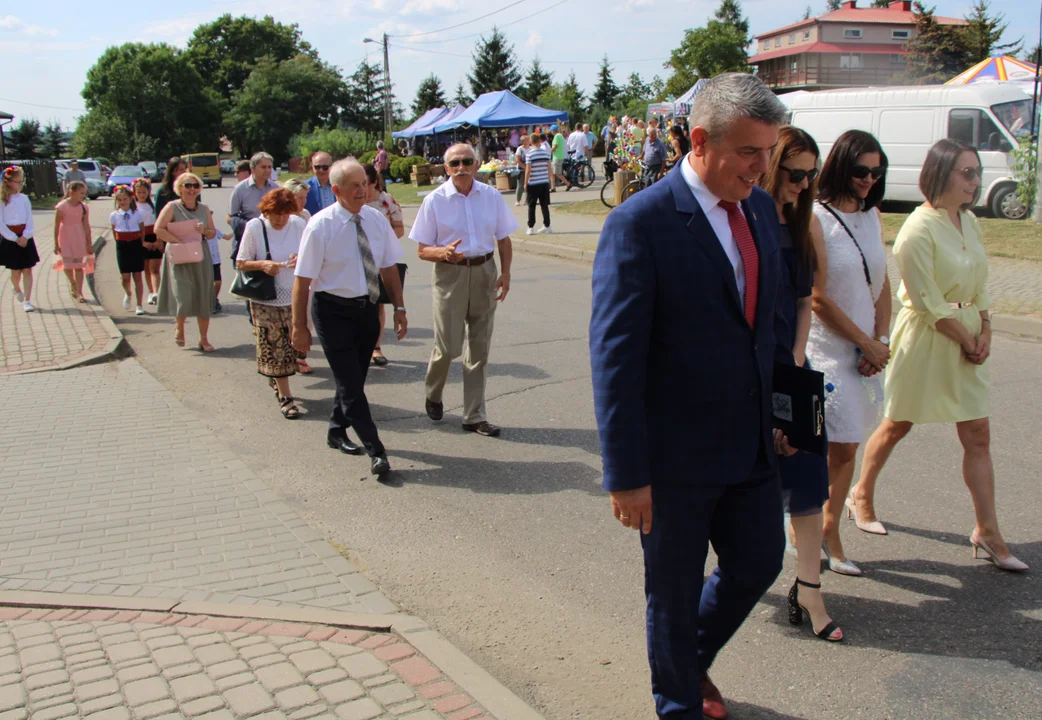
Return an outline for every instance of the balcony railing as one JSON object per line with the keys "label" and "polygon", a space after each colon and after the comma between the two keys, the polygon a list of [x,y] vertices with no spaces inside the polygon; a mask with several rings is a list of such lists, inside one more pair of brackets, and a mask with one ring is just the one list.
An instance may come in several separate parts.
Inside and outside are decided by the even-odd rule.
{"label": "balcony railing", "polygon": [[862,68],[856,69],[834,68],[802,68],[766,71],[761,70],[757,75],[767,86],[774,88],[785,88],[815,86],[820,87],[855,87],[899,84],[896,75],[904,71],[904,66],[896,66],[892,68]]}

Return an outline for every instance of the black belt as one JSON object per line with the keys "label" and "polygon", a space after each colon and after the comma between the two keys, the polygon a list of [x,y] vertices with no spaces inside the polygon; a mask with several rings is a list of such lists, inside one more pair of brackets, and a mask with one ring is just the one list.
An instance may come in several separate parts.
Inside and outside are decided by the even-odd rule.
{"label": "black belt", "polygon": [[466,266],[478,266],[483,264],[492,259],[494,255],[494,251],[482,256],[462,259],[458,264]]}
{"label": "black belt", "polygon": [[366,307],[369,302],[368,296],[362,296],[351,298],[347,298],[321,291],[315,293],[315,295],[323,300],[340,306],[361,309]]}

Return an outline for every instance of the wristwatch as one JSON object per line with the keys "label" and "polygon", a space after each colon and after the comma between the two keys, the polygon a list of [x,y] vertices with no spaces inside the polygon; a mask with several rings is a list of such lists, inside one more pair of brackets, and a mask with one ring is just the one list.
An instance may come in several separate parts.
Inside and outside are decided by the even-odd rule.
{"label": "wristwatch", "polygon": [[889,337],[885,335],[881,336],[876,340],[881,343],[885,345],[889,346],[890,342]]}
{"label": "wristwatch", "polygon": [[406,308],[404,307],[395,307],[394,310],[394,312],[406,312]]}

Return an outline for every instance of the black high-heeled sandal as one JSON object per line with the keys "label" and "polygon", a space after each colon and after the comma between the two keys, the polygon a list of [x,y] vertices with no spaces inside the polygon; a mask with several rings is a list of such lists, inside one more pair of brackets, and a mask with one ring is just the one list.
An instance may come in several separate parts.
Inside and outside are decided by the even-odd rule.
{"label": "black high-heeled sandal", "polygon": [[[804,612],[806,612],[809,620],[810,613],[798,603],[798,586],[802,586],[820,590],[821,585],[808,583],[797,578],[796,579],[788,594],[789,622],[793,625],[802,625]],[[843,640],[842,634],[838,637],[831,637],[837,630],[842,631],[835,622],[831,621],[820,631],[814,633],[817,637],[829,642],[839,642]]]}

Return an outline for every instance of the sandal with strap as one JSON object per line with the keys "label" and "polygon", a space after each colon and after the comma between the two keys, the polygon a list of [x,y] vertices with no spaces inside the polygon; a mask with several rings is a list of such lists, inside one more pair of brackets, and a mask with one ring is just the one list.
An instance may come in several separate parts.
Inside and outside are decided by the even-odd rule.
{"label": "sandal with strap", "polygon": [[302,358],[298,358],[296,361],[297,367],[299,372],[303,374],[311,374],[313,371],[312,367],[307,363],[306,359]]}
{"label": "sandal with strap", "polygon": [[300,414],[298,409],[295,405],[293,397],[286,397],[279,400],[281,413],[286,419],[291,420],[299,418]]}
{"label": "sandal with strap", "polygon": [[[810,613],[798,601],[798,586],[802,586],[820,590],[821,585],[808,583],[797,577],[788,594],[789,622],[793,625],[800,625],[803,621],[803,614],[806,612],[809,619]],[[829,642],[839,642],[843,640],[842,631],[835,622],[830,621],[825,627],[814,633],[817,637]]]}

